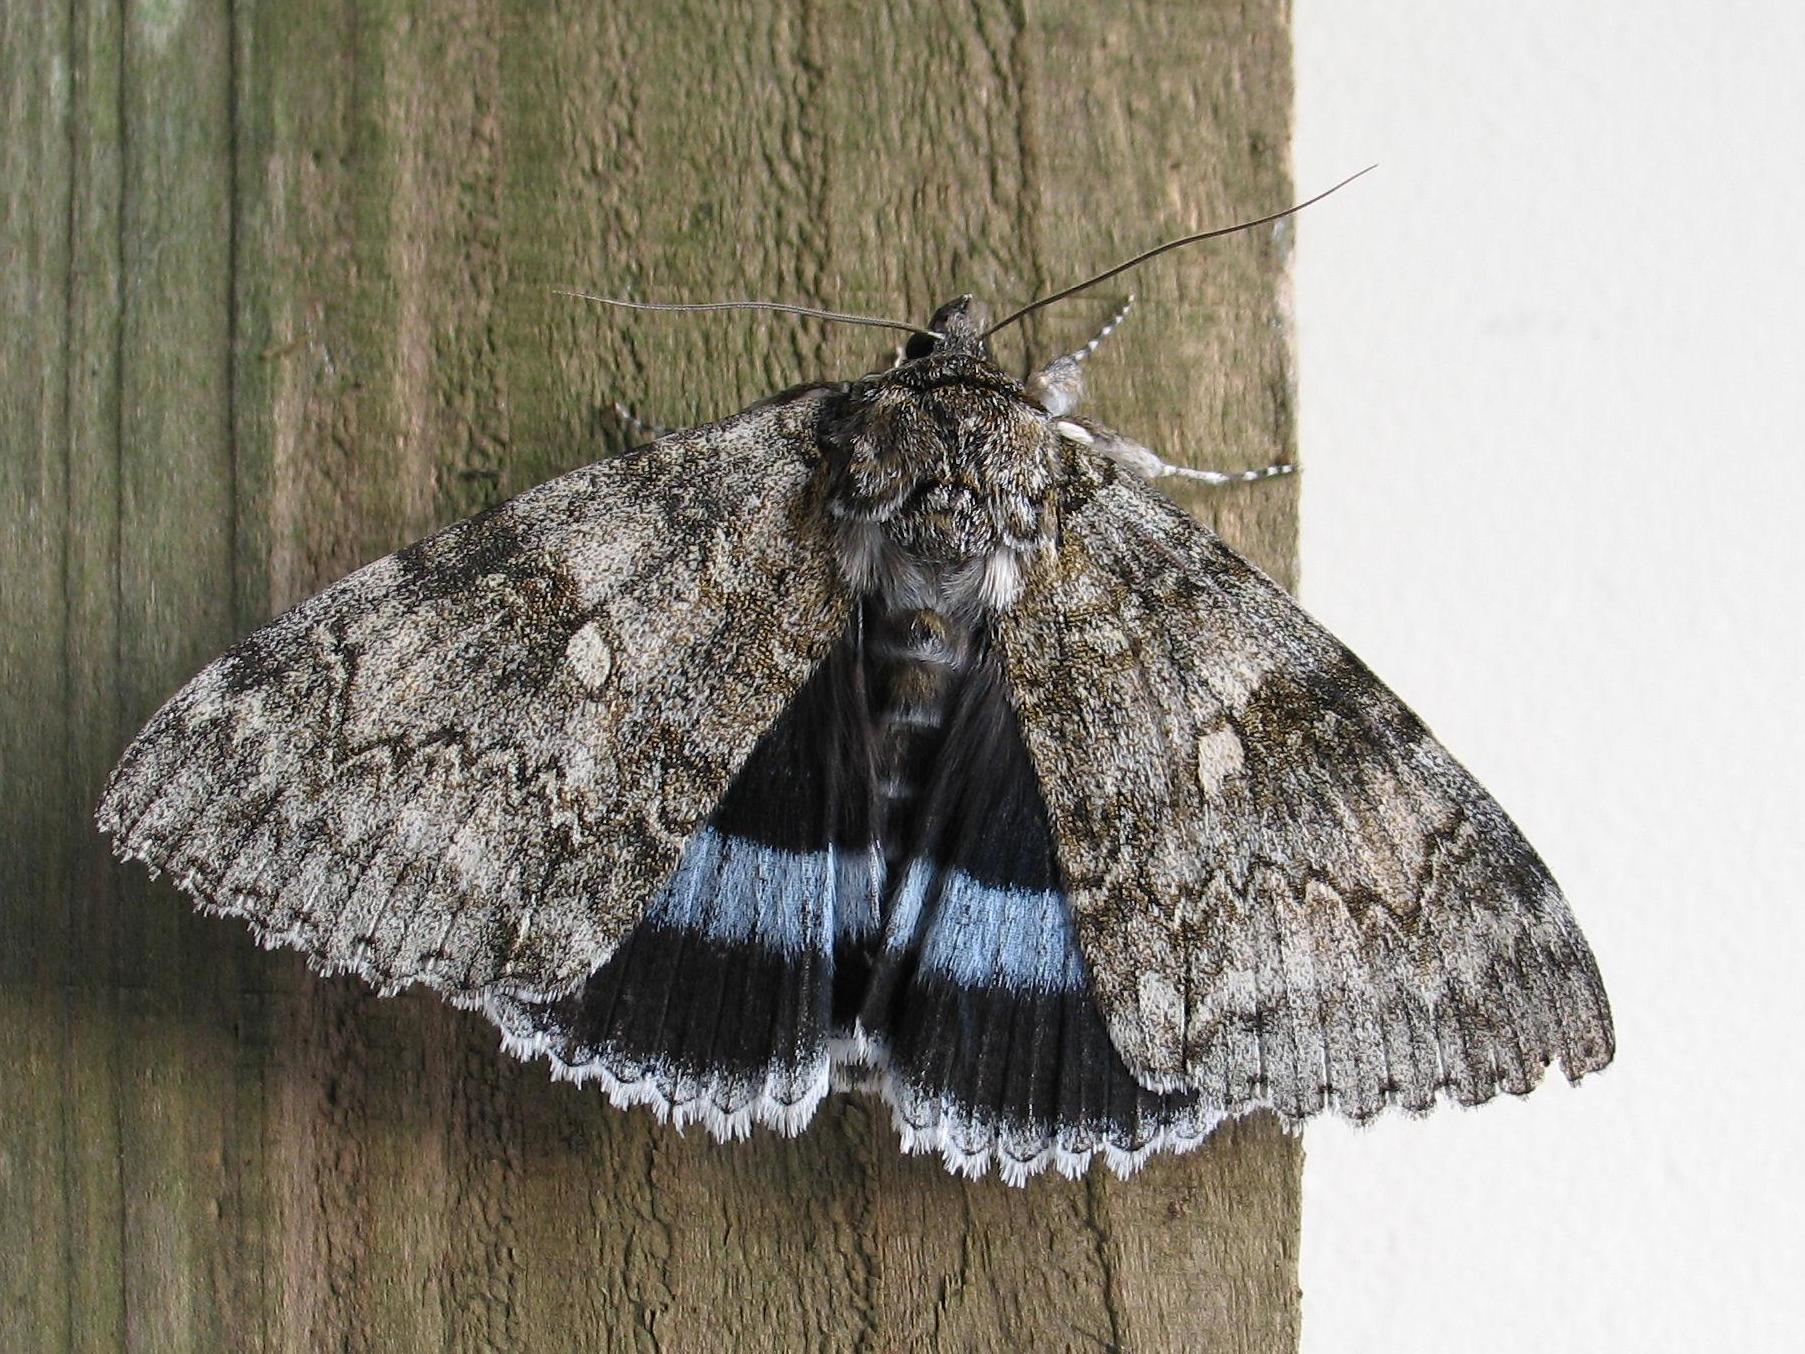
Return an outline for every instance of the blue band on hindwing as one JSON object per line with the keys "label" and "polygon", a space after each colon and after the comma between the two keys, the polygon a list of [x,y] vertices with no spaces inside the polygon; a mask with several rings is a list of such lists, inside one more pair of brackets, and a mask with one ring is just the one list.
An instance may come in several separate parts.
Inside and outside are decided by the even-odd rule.
{"label": "blue band on hindwing", "polygon": [[932,900],[932,922],[919,934],[920,969],[959,987],[1044,991],[1082,991],[1085,982],[1084,967],[1075,943],[1066,898],[1058,891],[1001,888],[981,882],[956,869],[939,867],[919,860],[909,864],[891,904],[892,936],[901,941],[917,932],[922,914]]}
{"label": "blue band on hindwing", "polygon": [[722,946],[755,945],[788,957],[829,948],[836,929],[836,913],[845,910],[855,929],[866,929],[873,914],[877,864],[872,852],[831,847],[813,852],[788,851],[703,828],[689,841],[674,875],[647,912],[643,925],[694,934]]}

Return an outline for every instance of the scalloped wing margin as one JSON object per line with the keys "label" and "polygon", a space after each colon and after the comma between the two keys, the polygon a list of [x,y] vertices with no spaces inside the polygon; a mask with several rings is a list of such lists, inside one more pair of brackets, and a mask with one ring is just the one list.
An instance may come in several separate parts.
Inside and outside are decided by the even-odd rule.
{"label": "scalloped wing margin", "polygon": [[1364,1121],[1390,1104],[1421,1113],[1444,1094],[1466,1105],[1531,1090],[1554,1061],[1574,1080],[1609,1063],[1615,1046],[1609,1006],[1591,953],[1548,871],[1504,812],[1389,690],[1273,582],[1169,500],[1130,477],[1092,466],[1102,483],[1068,508],[1058,549],[999,627],[998,638],[1027,743],[1044,791],[1079,940],[1111,1038],[1142,1084],[1159,1090],[1194,1089],[1229,1115],[1268,1107],[1293,1124],[1327,1108]]}
{"label": "scalloped wing margin", "polygon": [[805,396],[666,437],[649,447],[574,471],[356,572],[244,639],[170,699],[125,751],[96,812],[117,853],[168,873],[208,911],[245,918],[265,944],[300,948],[320,970],[358,972],[385,993],[419,981],[470,1007],[496,996],[543,999],[577,987],[633,927],[746,757],[846,627],[851,601],[838,579],[818,500],[817,397]]}

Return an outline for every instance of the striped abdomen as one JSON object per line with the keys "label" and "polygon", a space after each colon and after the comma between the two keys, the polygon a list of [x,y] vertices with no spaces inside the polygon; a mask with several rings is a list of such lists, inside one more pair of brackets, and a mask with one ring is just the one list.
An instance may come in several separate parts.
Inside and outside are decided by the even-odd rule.
{"label": "striped abdomen", "polygon": [[962,678],[969,670],[975,653],[972,627],[932,609],[887,610],[874,603],[867,615],[866,650],[875,736],[875,767],[878,783],[876,831],[892,881],[911,850],[917,834],[916,812],[923,799],[944,740],[948,714]]}

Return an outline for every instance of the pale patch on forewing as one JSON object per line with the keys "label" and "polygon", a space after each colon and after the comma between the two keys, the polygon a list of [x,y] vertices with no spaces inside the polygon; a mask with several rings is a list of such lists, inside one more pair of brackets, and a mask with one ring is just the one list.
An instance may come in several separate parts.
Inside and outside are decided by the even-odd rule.
{"label": "pale patch on forewing", "polygon": [[1219,646],[1215,651],[1215,658],[1206,675],[1209,688],[1228,711],[1237,715],[1244,710],[1268,675],[1271,668],[1258,656],[1251,653],[1237,653]]}
{"label": "pale patch on forewing", "polygon": [[1199,783],[1206,797],[1213,799],[1219,797],[1226,782],[1240,775],[1244,769],[1244,748],[1239,736],[1226,724],[1200,736],[1197,747],[1197,770]]}
{"label": "pale patch on forewing", "polygon": [[566,660],[579,683],[592,694],[599,694],[604,688],[613,669],[612,651],[597,622],[592,621],[580,627],[572,636],[565,650]]}

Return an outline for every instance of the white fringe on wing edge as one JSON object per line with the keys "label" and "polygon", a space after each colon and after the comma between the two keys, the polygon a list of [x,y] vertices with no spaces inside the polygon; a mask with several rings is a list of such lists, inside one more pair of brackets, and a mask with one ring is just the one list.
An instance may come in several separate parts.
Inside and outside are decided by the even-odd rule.
{"label": "white fringe on wing edge", "polygon": [[659,1060],[637,1061],[600,1054],[585,1062],[569,1062],[560,1054],[558,1043],[510,1016],[505,1001],[490,1001],[480,1008],[501,1030],[503,1050],[525,1061],[545,1057],[554,1079],[598,1086],[616,1108],[647,1107],[658,1120],[680,1128],[699,1122],[718,1142],[748,1139],[754,1124],[762,1124],[786,1136],[795,1136],[807,1126],[831,1088],[831,1062],[824,1057],[818,1067],[801,1076],[768,1074],[763,1081],[738,1082],[722,1077],[705,1078],[682,1072]]}
{"label": "white fringe on wing edge", "polygon": [[870,1088],[888,1104],[905,1153],[937,1153],[949,1171],[975,1179],[984,1176],[993,1165],[1004,1182],[1017,1187],[1051,1166],[1068,1179],[1077,1179],[1099,1158],[1119,1177],[1127,1178],[1157,1153],[1182,1153],[1200,1146],[1225,1119],[1221,1116],[1164,1125],[1133,1147],[1124,1147],[1095,1130],[1079,1125],[1061,1126],[1053,1136],[1041,1135],[1031,1140],[1018,1137],[952,1101],[923,1097],[896,1076],[886,1075]]}
{"label": "white fringe on wing edge", "polygon": [[1109,1140],[1103,1131],[1064,1125],[1055,1134],[1021,1138],[952,1102],[922,1097],[891,1071],[883,1044],[857,1031],[851,1037],[833,1039],[823,1063],[803,1078],[768,1076],[763,1082],[710,1079],[683,1073],[656,1059],[643,1064],[602,1053],[585,1062],[567,1062],[554,1039],[536,1032],[504,1001],[493,1001],[480,1008],[502,1031],[502,1047],[524,1061],[545,1057],[555,1079],[596,1084],[617,1108],[646,1107],[660,1120],[680,1128],[698,1122],[719,1142],[746,1139],[755,1123],[794,1137],[808,1125],[829,1091],[857,1090],[880,1097],[888,1106],[904,1153],[938,1155],[950,1172],[977,1180],[994,1168],[1005,1183],[1017,1187],[1051,1166],[1068,1179],[1080,1177],[1099,1158],[1117,1175],[1126,1178],[1159,1152],[1178,1153],[1197,1148],[1224,1120],[1200,1110],[1195,1117],[1163,1126],[1131,1148]]}

